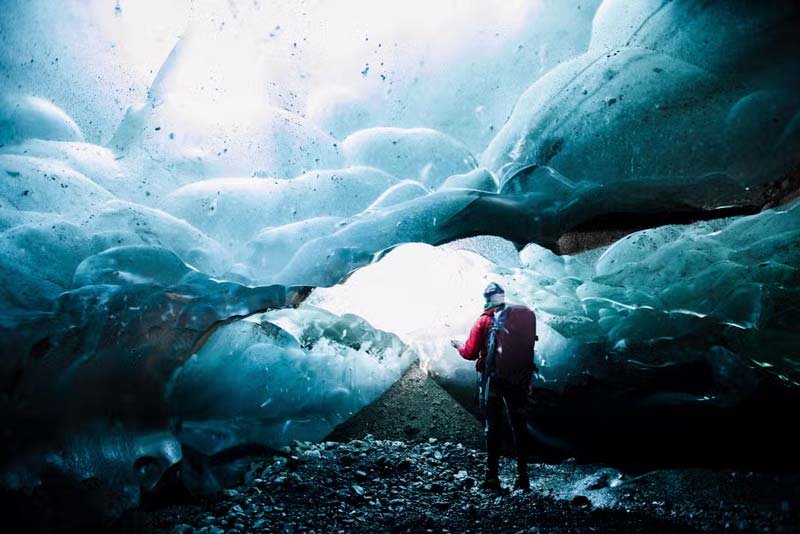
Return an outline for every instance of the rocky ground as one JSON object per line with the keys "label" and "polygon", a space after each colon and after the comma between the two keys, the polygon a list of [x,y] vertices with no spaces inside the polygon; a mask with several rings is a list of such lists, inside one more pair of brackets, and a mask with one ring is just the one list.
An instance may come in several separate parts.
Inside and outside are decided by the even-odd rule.
{"label": "rocky ground", "polygon": [[[597,465],[580,465],[571,460],[560,464],[530,464],[531,492],[505,491],[498,493],[480,488],[484,454],[459,444],[434,440],[415,444],[399,441],[377,440],[370,437],[345,443],[326,442],[319,444],[295,443],[288,454],[253,462],[243,484],[216,497],[153,509],[135,510],[110,526],[114,531],[233,533],[238,532],[447,532],[480,531],[515,532],[634,531],[669,532],[720,530],[778,532],[798,531],[800,520],[800,477],[731,471],[691,470],[662,470],[636,475]],[[501,477],[506,488],[513,484],[513,464],[505,461]]]}
{"label": "rocky ground", "polygon": [[368,434],[384,440],[396,440],[413,442],[435,438],[442,442],[448,441],[476,449],[483,448],[483,425],[429,376],[418,364],[414,364],[384,394],[334,429],[327,439],[331,441],[343,442],[361,438]]}

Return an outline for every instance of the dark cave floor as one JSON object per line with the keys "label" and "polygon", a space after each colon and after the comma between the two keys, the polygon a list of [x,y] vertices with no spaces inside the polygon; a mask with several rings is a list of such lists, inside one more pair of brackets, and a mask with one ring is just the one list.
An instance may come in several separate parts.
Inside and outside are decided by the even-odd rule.
{"label": "dark cave floor", "polygon": [[[493,531],[500,532],[649,531],[653,532],[714,531],[800,532],[800,473],[739,469],[677,468],[623,471],[606,465],[568,461],[557,463],[531,463],[529,469],[532,485],[531,492],[493,492],[479,488],[485,461],[480,423],[416,365],[378,399],[335,429],[323,444],[295,443],[279,456],[248,460],[243,484],[211,497],[196,499],[159,494],[108,526],[115,531],[168,532],[316,532]],[[513,485],[514,465],[510,459],[504,459],[502,477],[505,489]]]}
{"label": "dark cave floor", "polygon": [[[668,469],[636,474],[623,473],[609,467],[567,461],[560,464],[530,464],[531,492],[505,491],[498,493],[480,488],[484,457],[483,453],[456,443],[432,441],[414,444],[398,441],[376,440],[370,437],[345,443],[295,443],[289,456],[253,461],[242,485],[214,497],[149,510],[141,507],[108,526],[115,531],[170,532],[329,532],[434,531],[561,532],[614,530],[664,532],[726,530],[780,532],[798,531],[800,520],[800,475],[775,474],[730,470]],[[504,460],[501,477],[506,489],[513,483],[514,466],[511,460]]]}

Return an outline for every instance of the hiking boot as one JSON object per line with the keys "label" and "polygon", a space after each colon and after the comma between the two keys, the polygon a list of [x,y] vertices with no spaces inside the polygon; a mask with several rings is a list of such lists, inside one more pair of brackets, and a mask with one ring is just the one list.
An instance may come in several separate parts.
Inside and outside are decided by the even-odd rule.
{"label": "hiking boot", "polygon": [[501,485],[497,471],[487,470],[483,481],[481,485],[482,488],[490,490],[499,491],[501,490]]}
{"label": "hiking boot", "polygon": [[527,474],[518,474],[515,480],[514,487],[515,490],[530,491],[530,483]]}
{"label": "hiking boot", "polygon": [[530,484],[528,475],[527,470],[527,465],[523,466],[518,466],[517,470],[517,474],[514,485],[514,490],[519,490],[528,491],[530,488]]}

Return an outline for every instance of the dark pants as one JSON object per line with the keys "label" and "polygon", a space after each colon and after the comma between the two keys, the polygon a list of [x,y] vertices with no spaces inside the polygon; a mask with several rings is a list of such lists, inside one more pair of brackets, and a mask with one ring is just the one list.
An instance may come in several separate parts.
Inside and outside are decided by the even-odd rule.
{"label": "dark pants", "polygon": [[489,394],[485,408],[486,422],[485,429],[488,464],[489,471],[497,472],[498,468],[503,434],[503,424],[506,409],[513,434],[518,469],[523,470],[526,463],[527,423],[527,385],[515,385],[493,376],[489,381]]}

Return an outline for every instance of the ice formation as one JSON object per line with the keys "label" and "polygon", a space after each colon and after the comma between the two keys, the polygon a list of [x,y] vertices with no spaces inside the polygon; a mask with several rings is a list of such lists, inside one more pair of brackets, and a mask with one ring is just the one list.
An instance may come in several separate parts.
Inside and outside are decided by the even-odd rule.
{"label": "ice formation", "polygon": [[[766,376],[791,389],[800,382],[797,333],[799,207],[795,202],[800,164],[800,67],[796,4],[643,0],[501,2],[494,5],[350,3],[363,17],[351,17],[346,9],[314,3],[301,18],[291,3],[213,2],[65,4],[56,18],[48,1],[4,5],[0,21],[0,239],[3,419],[17,435],[4,441],[3,481],[10,487],[31,489],[49,472],[119,484],[129,505],[187,451],[207,456],[243,442],[279,447],[296,438],[316,439],[385,390],[416,357],[442,380],[467,384],[473,370],[446,345],[450,337],[462,337],[480,309],[480,290],[488,279],[506,284],[511,298],[534,307],[541,323],[538,352],[545,382],[562,382],[586,373],[633,387],[641,373],[685,362],[703,361],[713,372],[714,386],[686,402],[741,403]],[[605,247],[570,256],[557,256],[558,240],[568,233],[647,228]]]}
{"label": "ice formation", "polygon": [[457,251],[420,244],[407,244],[394,249],[379,261],[354,273],[345,283],[329,288],[319,288],[309,297],[308,302],[337,314],[352,313],[363,317],[379,328],[393,331],[418,352],[424,367],[448,379],[458,374],[464,381],[474,379],[474,365],[461,359],[449,344],[450,339],[461,336],[468,331],[482,307],[482,291],[490,279],[493,263],[474,252]]}
{"label": "ice formation", "polygon": [[342,148],[349,164],[354,165],[366,165],[379,168],[399,178],[416,180],[430,188],[437,188],[447,177],[472,170],[476,165],[475,158],[464,145],[440,132],[428,129],[373,128],[356,132],[350,135],[343,141]]}
{"label": "ice formation", "polygon": [[217,330],[195,355],[174,375],[168,387],[167,400],[171,416],[182,421],[178,435],[181,441],[205,454],[211,455],[239,443],[266,443],[277,448],[295,439],[316,441],[322,439],[339,423],[373,400],[399,378],[402,373],[415,358],[415,354],[394,335],[376,329],[359,317],[347,314],[338,316],[303,304],[299,309],[271,311],[229,324]]}
{"label": "ice formation", "polygon": [[15,144],[30,139],[37,139],[67,141],[83,141],[83,136],[77,124],[62,110],[47,100],[38,97],[5,95],[0,102],[0,144]]}
{"label": "ice formation", "polygon": [[[277,227],[315,217],[330,216],[344,217],[354,215],[367,207],[384,191],[398,181],[392,176],[374,168],[354,166],[346,169],[313,171],[287,180],[276,179],[226,178],[197,182],[175,190],[163,201],[165,210],[191,223],[227,244],[234,245],[252,237],[259,231],[269,227]],[[229,221],[235,217],[242,217],[237,225],[231,225]]]}
{"label": "ice formation", "polygon": [[[798,385],[796,350],[798,339],[791,326],[797,320],[793,306],[784,306],[794,298],[798,273],[797,241],[800,204],[765,212],[749,217],[696,223],[688,226],[666,226],[631,234],[601,252],[593,251],[574,256],[559,256],[535,244],[528,244],[515,259],[514,253],[494,254],[483,249],[483,256],[450,246],[402,245],[376,263],[356,272],[339,286],[315,290],[308,301],[336,313],[353,312],[386,329],[390,325],[410,345],[416,347],[428,369],[448,379],[472,380],[472,374],[461,372],[470,366],[447,347],[449,339],[465,335],[481,310],[481,289],[491,280],[505,285],[509,299],[531,306],[539,313],[541,340],[537,347],[545,379],[562,380],[576,368],[564,362],[577,354],[593,354],[602,364],[587,359],[581,367],[602,375],[610,357],[631,366],[655,366],[695,359],[704,360],[723,353],[726,364],[738,358],[742,364],[738,376],[724,379],[749,381],[755,374],[752,368],[763,368],[789,384]],[[728,395],[730,384],[720,384],[719,395]],[[419,305],[419,295],[424,295],[425,305]]]}

